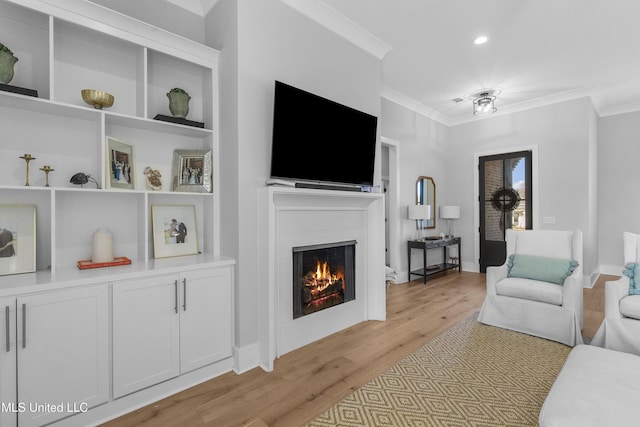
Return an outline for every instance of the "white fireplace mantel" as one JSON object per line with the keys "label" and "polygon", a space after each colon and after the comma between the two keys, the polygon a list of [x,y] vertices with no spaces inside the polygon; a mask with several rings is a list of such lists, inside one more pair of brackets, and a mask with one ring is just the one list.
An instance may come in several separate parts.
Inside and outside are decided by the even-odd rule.
{"label": "white fireplace mantel", "polygon": [[[386,308],[384,220],[384,194],[376,193],[307,189],[271,186],[259,189],[259,205],[263,212],[259,217],[258,251],[259,255],[259,270],[266,272],[266,281],[259,286],[258,330],[259,358],[260,367],[271,372],[275,358],[299,346],[306,345],[309,340],[317,340],[362,321],[386,319]],[[292,247],[352,239],[357,240],[356,289],[356,301],[352,301],[293,320],[288,304],[291,299],[292,273],[289,269]],[[296,329],[304,330],[304,337],[296,337]]]}

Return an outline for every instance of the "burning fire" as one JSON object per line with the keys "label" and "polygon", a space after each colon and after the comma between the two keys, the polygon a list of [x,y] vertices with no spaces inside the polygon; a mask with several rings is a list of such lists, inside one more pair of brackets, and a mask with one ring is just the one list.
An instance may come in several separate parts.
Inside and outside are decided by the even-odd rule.
{"label": "burning fire", "polygon": [[313,281],[312,283],[315,287],[318,292],[322,291],[339,280],[338,276],[334,273],[332,273],[328,265],[328,261],[322,262],[318,261],[316,267],[316,272],[312,275]]}
{"label": "burning fire", "polygon": [[311,289],[311,293],[315,295],[322,292],[334,284],[342,284],[344,278],[342,274],[337,274],[336,272],[332,272],[327,261],[322,261],[318,260],[316,263],[316,267],[315,272],[308,272],[306,279],[306,285]]}

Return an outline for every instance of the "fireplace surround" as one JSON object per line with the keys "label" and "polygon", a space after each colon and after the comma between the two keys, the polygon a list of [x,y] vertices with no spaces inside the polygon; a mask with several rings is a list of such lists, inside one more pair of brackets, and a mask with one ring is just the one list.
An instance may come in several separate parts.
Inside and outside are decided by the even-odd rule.
{"label": "fireplace surround", "polygon": [[[386,320],[386,298],[384,244],[384,195],[380,193],[364,193],[271,186],[259,190],[259,203],[264,213],[260,218],[258,239],[259,269],[265,272],[265,281],[259,286],[258,299],[258,363],[264,370],[271,371],[276,358],[293,350],[366,320]],[[293,275],[293,248],[326,244],[328,242],[342,242],[357,241],[354,259],[355,299],[293,319],[292,279]]]}

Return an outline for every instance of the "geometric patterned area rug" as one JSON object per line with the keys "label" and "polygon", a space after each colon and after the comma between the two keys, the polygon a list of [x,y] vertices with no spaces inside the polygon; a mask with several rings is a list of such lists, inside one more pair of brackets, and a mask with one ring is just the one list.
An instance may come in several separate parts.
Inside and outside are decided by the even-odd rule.
{"label": "geometric patterned area rug", "polygon": [[572,348],[552,341],[477,323],[477,314],[458,323],[394,366],[338,403],[308,424],[309,427],[359,426],[465,426],[537,426],[541,406]]}

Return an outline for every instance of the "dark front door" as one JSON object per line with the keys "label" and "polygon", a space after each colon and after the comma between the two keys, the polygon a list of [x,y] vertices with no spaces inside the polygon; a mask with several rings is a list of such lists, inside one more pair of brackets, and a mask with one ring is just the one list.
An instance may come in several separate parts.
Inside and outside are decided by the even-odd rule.
{"label": "dark front door", "polygon": [[523,151],[482,157],[479,160],[480,243],[480,271],[485,272],[487,266],[493,266],[502,265],[506,258],[506,246],[505,235],[507,229],[523,230],[532,228],[531,192],[532,155],[530,151]]}

